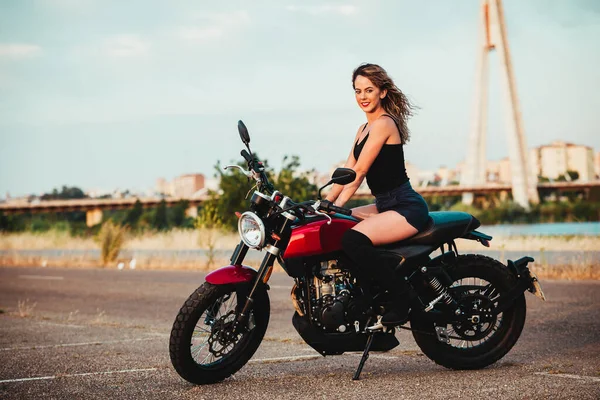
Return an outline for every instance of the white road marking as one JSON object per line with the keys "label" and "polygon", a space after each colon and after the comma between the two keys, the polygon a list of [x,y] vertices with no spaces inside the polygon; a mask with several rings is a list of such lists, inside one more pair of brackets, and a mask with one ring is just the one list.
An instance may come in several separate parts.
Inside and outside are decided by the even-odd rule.
{"label": "white road marking", "polygon": [[64,280],[64,277],[60,276],[54,276],[34,275],[19,275],[19,278],[25,279],[29,279],[48,280]]}
{"label": "white road marking", "polygon": [[68,347],[85,346],[98,345],[120,343],[142,341],[155,340],[161,337],[152,337],[150,338],[126,339],[120,340],[97,342],[68,343],[65,344],[49,345],[34,346],[18,347],[0,348],[0,351],[21,350],[31,350],[36,349],[55,348]]}
{"label": "white road marking", "polygon": [[61,327],[74,328],[81,329],[86,327],[82,325],[69,324],[57,323],[42,321],[38,322],[42,325],[57,326]]}
{"label": "white road marking", "polygon": [[393,356],[390,356],[377,354],[369,354],[370,358],[382,359],[389,360],[396,360],[400,357]]}
{"label": "white road marking", "polygon": [[86,376],[99,375],[106,375],[123,373],[146,372],[155,371],[159,368],[147,368],[145,369],[134,369],[114,371],[97,372],[93,372],[73,374],[56,375],[39,377],[23,378],[17,379],[1,380],[0,383],[9,383],[30,381],[41,380],[49,380],[61,378],[74,377]]}
{"label": "white road marking", "polygon": [[600,382],[600,377],[585,376],[570,374],[555,373],[543,372],[535,372],[536,375],[540,375],[552,377],[558,377],[574,379],[583,380],[590,380],[596,382]]}
{"label": "white road marking", "polygon": [[322,356],[318,355],[295,355],[297,356],[278,357],[272,358],[258,359],[250,360],[249,363],[271,363],[286,362],[301,361],[322,358]]}

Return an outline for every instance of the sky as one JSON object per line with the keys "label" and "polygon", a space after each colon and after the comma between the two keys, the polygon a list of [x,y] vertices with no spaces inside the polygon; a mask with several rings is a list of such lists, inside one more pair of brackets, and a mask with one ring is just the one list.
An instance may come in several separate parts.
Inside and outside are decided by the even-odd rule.
{"label": "sky", "polygon": [[[155,0],[0,0],[0,197],[44,193],[67,184],[89,190],[150,190],[159,176],[168,179],[187,173],[202,173],[212,177],[217,160],[224,164],[241,161],[237,121],[241,118],[249,129],[252,149],[277,170],[284,155],[299,155],[303,168],[325,172],[348,155],[358,126],[366,121],[355,101],[351,81],[352,70],[365,61],[383,66],[401,90],[420,108],[409,124],[412,139],[405,148],[406,159],[421,169],[434,170],[443,165],[452,167],[465,158],[473,103],[479,0],[316,1],[300,0],[243,1]],[[503,0],[508,36],[528,148],[563,139],[600,150],[600,3],[596,0]],[[489,115],[487,149],[488,159],[497,160],[507,156],[505,113],[496,54],[491,54]]]}

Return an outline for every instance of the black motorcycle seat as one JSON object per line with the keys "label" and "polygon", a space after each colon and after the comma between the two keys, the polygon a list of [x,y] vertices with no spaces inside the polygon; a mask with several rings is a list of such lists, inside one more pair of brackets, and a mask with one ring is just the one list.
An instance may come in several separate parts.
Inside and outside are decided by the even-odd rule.
{"label": "black motorcycle seat", "polygon": [[429,215],[429,221],[425,229],[414,236],[397,243],[403,245],[438,245],[445,242],[462,236],[471,231],[477,229],[480,225],[480,221],[472,215],[465,212],[431,212]]}
{"label": "black motorcycle seat", "polygon": [[431,212],[429,215],[429,220],[425,229],[414,236],[404,240],[377,247],[384,253],[391,253],[406,259],[427,253],[428,254],[442,244],[464,235],[480,226],[480,221],[470,214],[463,212]]}

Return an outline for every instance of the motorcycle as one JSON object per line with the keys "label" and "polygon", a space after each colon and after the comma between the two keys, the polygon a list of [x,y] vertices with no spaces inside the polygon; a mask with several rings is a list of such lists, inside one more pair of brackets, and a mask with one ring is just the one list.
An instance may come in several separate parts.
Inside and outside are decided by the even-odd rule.
{"label": "motorcycle", "polygon": [[[504,264],[487,256],[472,254],[459,254],[455,241],[459,238],[477,241],[488,247],[492,237],[476,230],[481,223],[470,214],[462,212],[431,212],[427,228],[409,239],[378,247],[383,259],[393,267],[398,279],[404,279],[410,289],[410,326],[384,327],[380,322],[385,309],[385,293],[376,290],[372,298],[366,298],[351,262],[342,250],[341,239],[343,233],[358,223],[349,210],[321,200],[321,190],[332,184],[345,185],[355,180],[353,169],[337,168],[328,183],[319,189],[317,200],[296,202],[275,189],[268,180],[264,165],[251,153],[249,133],[243,122],[238,121],[239,135],[246,148],[240,152],[247,163],[248,170],[234,164],[225,168],[236,168],[257,183],[250,200],[250,210],[238,215],[238,229],[241,239],[232,254],[230,264],[208,274],[203,284],[192,293],[182,306],[173,324],[169,347],[172,364],[182,378],[194,384],[208,384],[218,382],[232,375],[245,365],[259,347],[268,325],[270,313],[268,283],[276,260],[295,283],[291,291],[291,300],[295,309],[292,319],[293,326],[308,345],[324,356],[356,351],[363,353],[353,379],[359,378],[370,351],[389,351],[399,344],[395,334],[396,329],[409,329],[424,354],[436,363],[451,369],[480,369],[498,361],[515,345],[523,329],[526,316],[525,290],[529,291],[545,301],[537,276],[526,266],[534,259],[527,256]],[[257,271],[242,263],[250,248],[266,251]],[[440,254],[432,258],[432,253],[439,249]]]}

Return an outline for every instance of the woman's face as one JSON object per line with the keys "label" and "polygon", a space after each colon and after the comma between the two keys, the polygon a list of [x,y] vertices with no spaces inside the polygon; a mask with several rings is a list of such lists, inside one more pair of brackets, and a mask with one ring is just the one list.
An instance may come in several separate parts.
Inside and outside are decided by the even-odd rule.
{"label": "woman's face", "polygon": [[366,77],[358,75],[354,82],[355,94],[356,100],[359,106],[364,112],[369,113],[374,111],[381,107],[381,100],[387,95],[387,90],[382,91]]}

